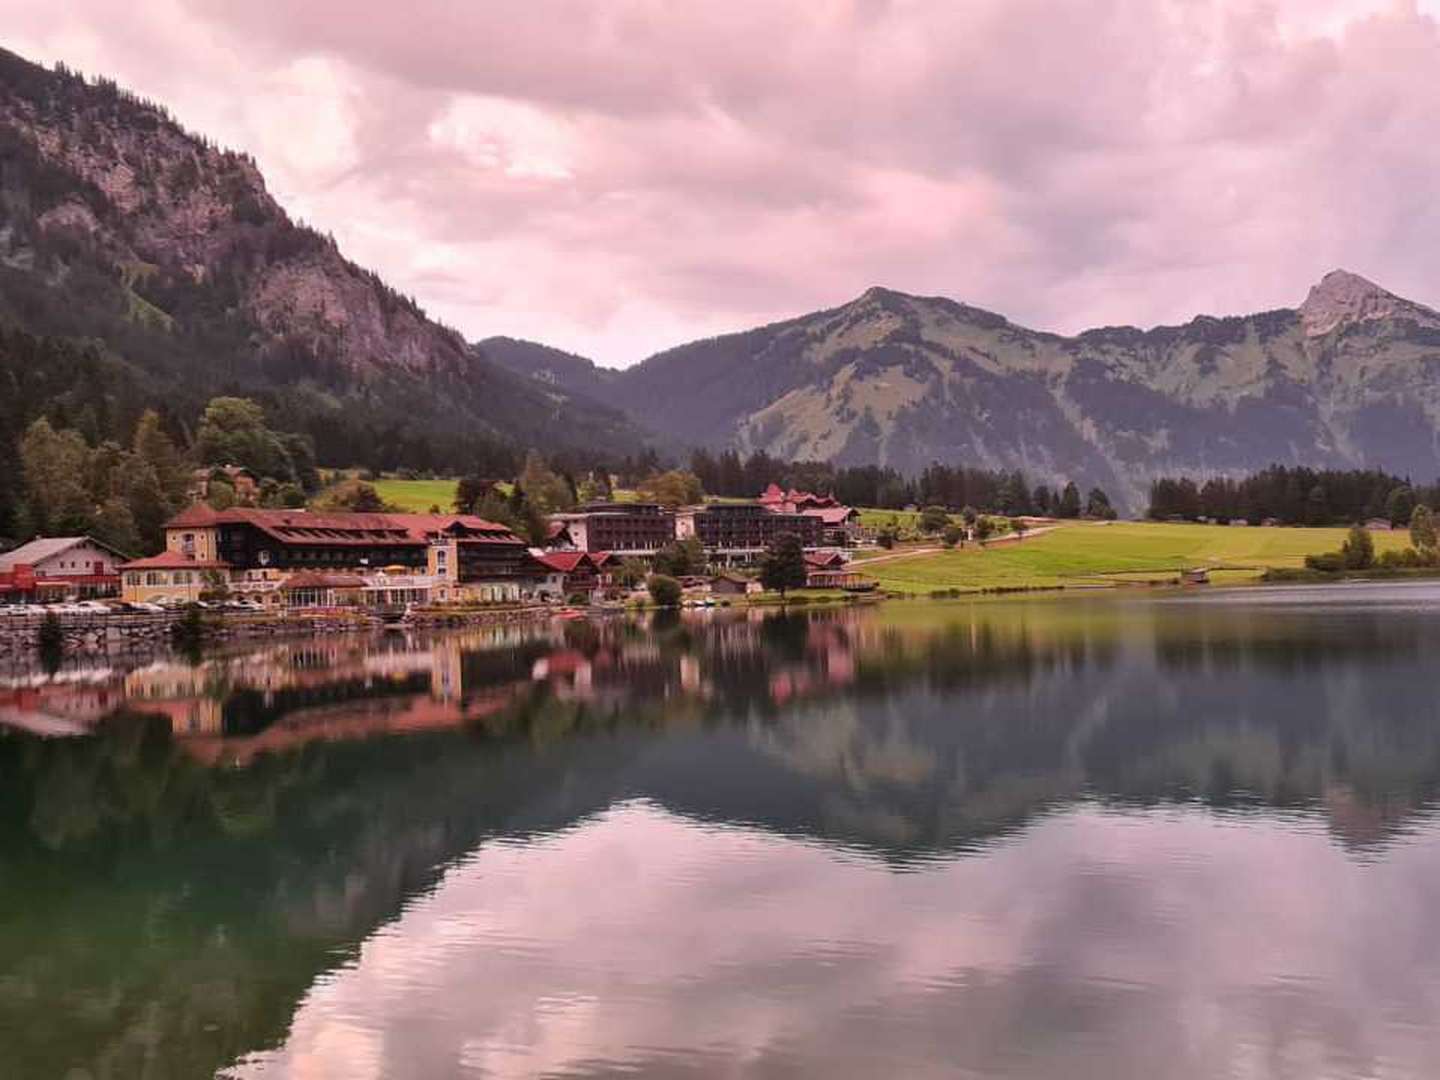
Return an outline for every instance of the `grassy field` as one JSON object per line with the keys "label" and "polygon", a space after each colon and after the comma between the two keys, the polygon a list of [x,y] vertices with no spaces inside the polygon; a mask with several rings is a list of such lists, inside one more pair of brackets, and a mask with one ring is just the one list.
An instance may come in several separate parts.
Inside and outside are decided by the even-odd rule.
{"label": "grassy field", "polygon": [[[888,591],[922,594],[937,590],[1096,584],[1165,579],[1185,568],[1207,567],[1221,571],[1212,576],[1222,582],[1253,580],[1268,567],[1302,566],[1304,555],[1338,549],[1345,537],[1345,529],[1258,528],[1125,522],[1108,524],[1085,523],[1064,526],[1042,535],[981,550],[970,548],[875,562],[862,568]],[[1407,533],[1374,533],[1377,552],[1409,545]]]}
{"label": "grassy field", "polygon": [[424,513],[434,504],[443,512],[451,511],[457,483],[456,479],[416,480],[378,479],[373,485],[382,499],[408,512]]}

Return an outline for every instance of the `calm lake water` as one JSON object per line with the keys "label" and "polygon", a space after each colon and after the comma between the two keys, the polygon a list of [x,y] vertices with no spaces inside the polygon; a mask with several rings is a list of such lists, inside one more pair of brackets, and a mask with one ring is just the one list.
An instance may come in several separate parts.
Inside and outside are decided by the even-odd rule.
{"label": "calm lake water", "polygon": [[722,1076],[1101,1078],[1426,1077],[1440,1076],[1440,586],[1398,585],[1157,597],[900,604],[789,615],[717,610],[679,619],[586,621],[428,637],[332,638],[125,667],[0,668],[0,1075],[19,1078],[336,1078]]}

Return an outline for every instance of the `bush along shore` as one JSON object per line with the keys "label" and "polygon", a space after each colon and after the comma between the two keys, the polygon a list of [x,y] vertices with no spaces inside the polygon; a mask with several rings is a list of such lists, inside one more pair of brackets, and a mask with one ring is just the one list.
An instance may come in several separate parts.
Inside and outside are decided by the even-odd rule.
{"label": "bush along shore", "polygon": [[1410,518],[1411,546],[1377,553],[1371,533],[1359,524],[1352,526],[1339,550],[1306,556],[1304,568],[1272,569],[1263,576],[1266,582],[1319,582],[1349,579],[1419,578],[1440,576],[1440,542],[1434,514],[1427,505],[1416,506]]}

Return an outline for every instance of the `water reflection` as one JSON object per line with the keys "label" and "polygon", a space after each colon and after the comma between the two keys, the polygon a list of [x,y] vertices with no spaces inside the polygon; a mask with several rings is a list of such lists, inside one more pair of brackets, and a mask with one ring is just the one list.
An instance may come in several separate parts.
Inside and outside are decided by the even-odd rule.
{"label": "water reflection", "polygon": [[0,1040],[28,1076],[158,1075],[409,1076],[652,1073],[1071,1076],[1422,1075],[1434,1072],[1437,975],[1433,930],[1440,835],[1430,815],[1440,764],[1431,661],[1440,640],[1435,589],[1342,590],[1330,603],[1267,592],[1221,602],[1044,602],[910,606],[786,615],[721,610],[653,623],[615,619],[416,638],[331,639],[140,664],[0,672],[0,959]]}

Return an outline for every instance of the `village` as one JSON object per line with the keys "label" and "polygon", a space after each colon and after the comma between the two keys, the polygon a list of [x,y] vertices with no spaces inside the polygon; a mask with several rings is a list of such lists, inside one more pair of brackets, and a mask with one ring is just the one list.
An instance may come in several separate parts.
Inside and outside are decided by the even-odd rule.
{"label": "village", "polygon": [[467,513],[394,513],[262,508],[244,504],[218,510],[198,500],[164,524],[165,550],[135,559],[90,536],[37,538],[0,557],[0,617],[164,612],[189,606],[242,613],[343,610],[399,614],[425,608],[490,608],[523,604],[618,605],[646,600],[646,580],[680,560],[681,603],[700,604],[763,593],[756,564],[785,537],[803,552],[803,579],[791,582],[796,588],[865,592],[875,584],[849,566],[853,550],[875,540],[860,524],[859,512],[827,496],[770,485],[758,498],[669,508],[656,503],[596,501],[550,517],[543,546],[531,546],[507,526]]}

